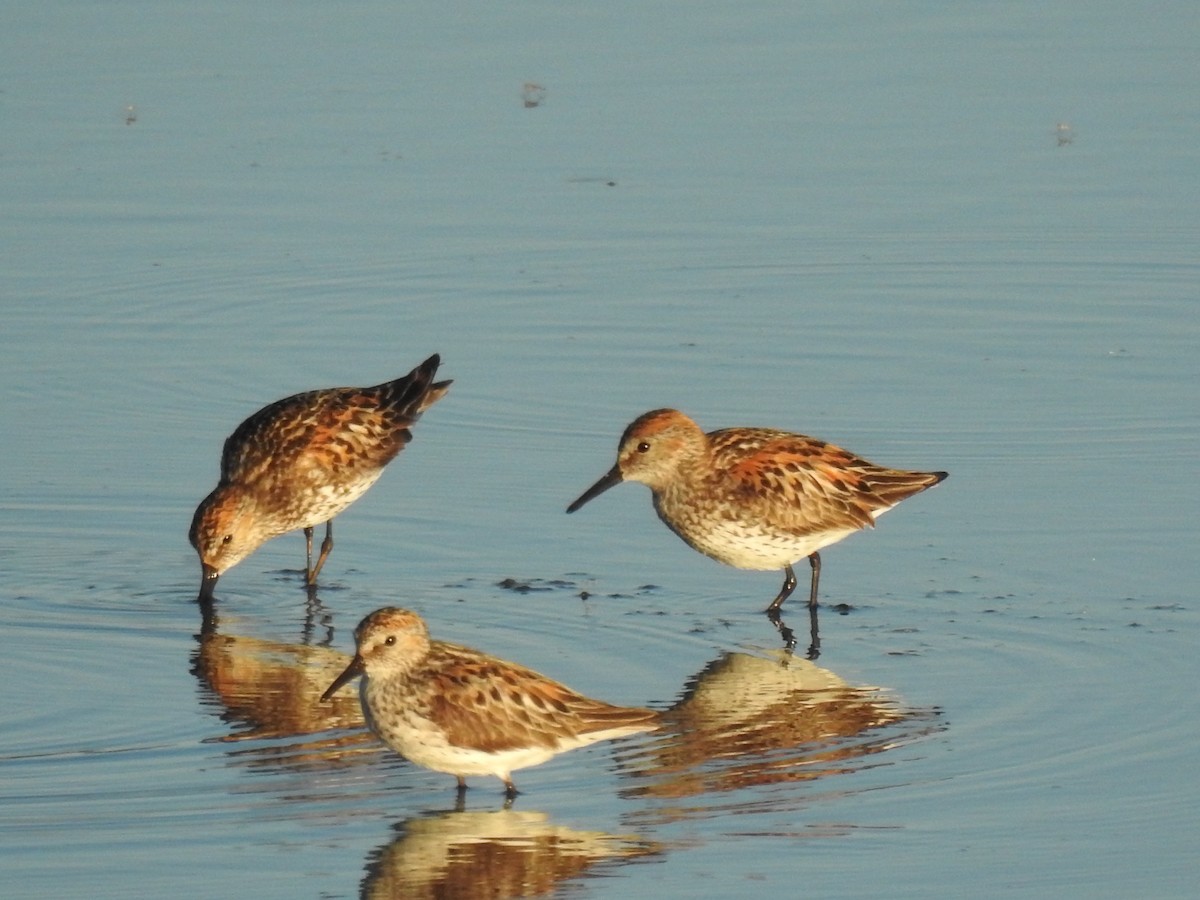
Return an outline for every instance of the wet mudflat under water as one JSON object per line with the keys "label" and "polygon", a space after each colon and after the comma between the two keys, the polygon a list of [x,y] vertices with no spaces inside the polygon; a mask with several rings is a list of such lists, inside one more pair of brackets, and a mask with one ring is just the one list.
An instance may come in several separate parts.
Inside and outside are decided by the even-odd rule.
{"label": "wet mudflat under water", "polygon": [[[41,6],[19,12],[4,33],[2,191],[0,642],[7,687],[0,741],[0,871],[14,896],[737,896],[1186,896],[1195,885],[1197,568],[1200,172],[1188,42],[1197,14],[1182,3],[1145,17],[1119,4],[902,9],[612,5],[583,14],[538,4],[461,15],[439,6],[242,6]],[[627,421],[659,405],[683,408],[706,428],[756,424],[810,433],[892,466],[950,471],[949,480],[824,553],[819,656],[805,660],[809,621],[797,597],[785,620],[801,640],[791,656],[762,612],[780,576],[727,569],[694,553],[656,521],[644,487],[621,485],[568,518],[564,507],[608,467]],[[519,661],[596,697],[665,710],[664,732],[583,749],[521,773],[511,809],[494,780],[475,778],[460,810],[450,777],[413,768],[365,736],[353,694],[316,701],[351,651],[353,625],[384,604],[417,609],[437,636]],[[215,482],[222,439],[248,412],[295,390],[394,378],[436,350],[455,385],[373,490],[338,520],[337,545],[314,594],[301,586],[302,536],[280,537],[221,578],[214,617],[194,603],[200,568],[185,536],[194,506]]]}

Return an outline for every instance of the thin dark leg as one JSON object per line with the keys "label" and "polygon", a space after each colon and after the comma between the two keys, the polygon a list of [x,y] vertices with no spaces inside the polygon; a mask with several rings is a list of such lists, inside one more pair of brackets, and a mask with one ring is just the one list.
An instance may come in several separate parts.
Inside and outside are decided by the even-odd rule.
{"label": "thin dark leg", "polygon": [[818,586],[821,567],[821,560],[818,552],[814,551],[809,557],[811,569],[811,584],[809,604],[810,609],[816,609],[818,602]]}
{"label": "thin dark leg", "polygon": [[510,779],[505,781],[505,796],[510,802],[515,799],[519,792],[514,783]]}
{"label": "thin dark leg", "polygon": [[780,591],[766,610],[767,613],[778,612],[783,602],[790,596],[797,584],[797,580],[791,564],[785,565],[785,579]]}
{"label": "thin dark leg", "polygon": [[306,542],[306,565],[305,570],[307,580],[312,569],[312,550],[313,528],[310,526],[303,529]]}
{"label": "thin dark leg", "polygon": [[[332,549],[334,544],[332,536],[332,519],[326,523],[326,531],[325,536],[320,548],[320,553],[315,568],[311,569],[308,575],[307,581],[310,586],[316,584],[318,574],[324,564]],[[311,533],[311,529],[306,529],[307,532]]]}

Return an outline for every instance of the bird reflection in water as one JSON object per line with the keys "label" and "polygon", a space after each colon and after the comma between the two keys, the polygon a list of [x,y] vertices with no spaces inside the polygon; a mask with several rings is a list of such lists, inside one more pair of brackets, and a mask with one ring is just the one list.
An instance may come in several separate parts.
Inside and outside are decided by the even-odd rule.
{"label": "bird reflection in water", "polygon": [[662,852],[658,844],[632,835],[615,835],[597,831],[582,831],[552,823],[544,812],[503,809],[491,811],[459,810],[420,814],[396,825],[397,837],[369,854],[359,896],[366,898],[511,898],[550,895],[564,882],[614,863],[649,857]]}
{"label": "bird reflection in water", "polygon": [[202,606],[203,620],[190,666],[209,702],[219,709],[220,718],[232,728],[216,740],[227,742],[283,739],[343,732],[339,735],[288,746],[264,745],[260,757],[287,757],[293,762],[316,759],[328,766],[330,750],[339,759],[369,747],[372,758],[378,756],[378,747],[367,731],[355,689],[340,690],[327,704],[318,700],[331,679],[343,670],[351,657],[328,647],[310,644],[315,606],[310,604],[310,615],[303,627],[304,643],[273,641],[235,633],[226,626],[224,631],[212,605]]}
{"label": "bird reflection in water", "polygon": [[687,683],[678,702],[664,713],[663,737],[625,753],[618,762],[638,785],[626,793],[634,796],[676,798],[725,792],[787,782],[805,782],[854,770],[864,757],[880,753],[941,728],[936,710],[908,710],[880,688],[850,685],[834,673],[783,649],[758,653],[725,652]]}
{"label": "bird reflection in water", "polygon": [[[819,617],[818,606],[810,604],[807,608],[809,623],[809,643],[805,655],[807,660],[816,660],[820,655]],[[794,631],[786,624],[780,611],[776,609],[767,611],[767,617],[777,630],[783,641],[784,650],[790,655],[797,645],[797,639]]]}

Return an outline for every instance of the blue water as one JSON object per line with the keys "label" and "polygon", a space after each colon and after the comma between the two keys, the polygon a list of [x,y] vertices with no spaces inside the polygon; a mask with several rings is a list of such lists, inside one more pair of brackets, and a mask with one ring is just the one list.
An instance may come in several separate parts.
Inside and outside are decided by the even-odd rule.
{"label": "blue water", "polygon": [[[465,895],[702,896],[1188,896],[1195,885],[1197,575],[1200,181],[1193,4],[816,5],[518,4],[460,11],[444,4],[230,4],[38,4],[10,11],[0,32],[0,378],[0,650],[7,686],[0,740],[0,869],[13,896],[374,896],[436,883]],[[662,405],[684,409],[707,428],[755,424],[816,434],[890,466],[949,470],[951,479],[823,554],[820,658],[778,669],[778,636],[761,614],[780,576],[723,568],[688,549],[656,521],[643,487],[622,485],[568,518],[563,508],[611,465],[619,432],[639,413]],[[437,636],[520,661],[599,698],[674,710],[689,731],[579,750],[521,774],[522,796],[505,812],[498,785],[480,779],[456,813],[451,778],[414,768],[360,737],[352,704],[325,711],[315,701],[365,613],[388,603],[418,608]],[[302,537],[278,538],[221,579],[218,625],[205,629],[193,600],[200,571],[185,534],[195,504],[214,485],[222,439],[252,410],[295,390],[394,378],[436,350],[455,386],[377,485],[342,518],[317,604],[298,585]],[[836,715],[792,676],[847,691]],[[542,86],[536,107],[523,105],[526,82]],[[806,637],[799,604],[787,622]]]}

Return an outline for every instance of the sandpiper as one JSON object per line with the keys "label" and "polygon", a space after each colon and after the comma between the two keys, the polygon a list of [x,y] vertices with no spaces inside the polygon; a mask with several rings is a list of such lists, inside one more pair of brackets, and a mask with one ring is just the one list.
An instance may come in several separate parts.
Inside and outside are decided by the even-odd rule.
{"label": "sandpiper", "polygon": [[839,447],[808,436],[769,429],[738,427],[704,433],[691,418],[672,408],[647,412],[628,425],[620,441],[616,465],[566,509],[569,514],[621,481],[637,481],[650,486],[657,515],[674,532],[696,550],[729,566],[758,570],[785,570],[785,583],[766,611],[774,616],[797,584],[792,564],[807,556],[812,570],[809,608],[816,608],[820,567],[819,550],[873,524],[878,516],[901,501],[946,479],[947,472],[912,472],[877,466]]}
{"label": "sandpiper", "polygon": [[617,706],[586,697],[532,670],[467,647],[431,639],[423,619],[407,609],[383,607],[364,618],[355,630],[356,653],[349,665],[321,696],[325,701],[353,677],[362,676],[359,690],[364,716],[376,735],[409,761],[426,768],[456,776],[460,792],[466,788],[466,775],[493,775],[501,779],[510,798],[517,793],[510,774],[515,770],[544,763],[559,753],[601,741],[657,728],[660,714],[647,708]]}
{"label": "sandpiper", "polygon": [[[211,600],[218,577],[273,537],[302,528],[306,539],[306,582],[313,585],[333,546],[332,519],[367,491],[412,437],[410,428],[425,410],[447,393],[451,381],[432,382],[441,360],[436,353],[404,377],[371,387],[345,387],[305,392],[276,401],[245,419],[224,443],[219,484],[197,507],[188,536],[202,563],[201,600]],[[315,566],[312,561],[313,526],[325,522],[325,534]]]}

